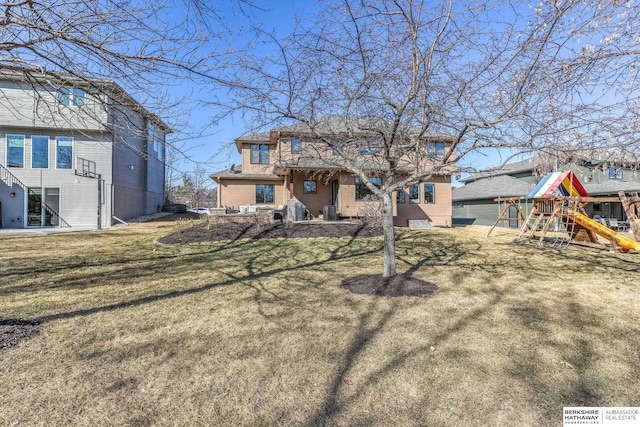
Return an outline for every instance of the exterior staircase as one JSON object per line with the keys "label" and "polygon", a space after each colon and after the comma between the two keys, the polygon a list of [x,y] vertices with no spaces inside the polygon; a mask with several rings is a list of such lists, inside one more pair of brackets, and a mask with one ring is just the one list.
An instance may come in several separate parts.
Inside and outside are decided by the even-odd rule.
{"label": "exterior staircase", "polygon": [[[14,175],[13,175],[9,169],[0,164],[0,180],[10,187],[14,185],[19,186],[27,195],[28,191],[28,187],[23,183]],[[70,224],[67,223],[62,217],[43,201],[41,201],[41,205],[44,207],[45,211],[54,217],[58,219],[58,227],[66,227],[71,228]],[[1,217],[0,219],[0,227],[1,225]]]}

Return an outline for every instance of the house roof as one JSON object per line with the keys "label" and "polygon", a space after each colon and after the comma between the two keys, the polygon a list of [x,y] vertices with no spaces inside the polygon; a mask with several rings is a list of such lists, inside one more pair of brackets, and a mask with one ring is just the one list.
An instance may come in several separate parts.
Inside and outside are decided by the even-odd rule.
{"label": "house roof", "polygon": [[453,202],[481,199],[492,199],[498,197],[523,197],[530,192],[534,185],[513,177],[506,175],[502,175],[471,182],[461,187],[453,189],[452,194],[452,198]]}
{"label": "house roof", "polygon": [[585,189],[587,190],[590,195],[607,195],[611,194],[616,195],[619,191],[630,192],[640,192],[640,182],[631,182],[616,180],[608,180],[601,183],[589,183],[584,185]]}
{"label": "house roof", "polygon": [[[339,158],[302,158],[295,161],[283,163],[276,165],[277,168],[292,169],[324,169],[341,170],[346,169],[345,164],[346,162]],[[385,170],[389,169],[389,165],[382,162],[377,162],[373,160],[362,159],[351,162],[358,169],[375,171],[378,170]],[[399,165],[397,169],[401,171],[409,171],[413,169],[413,167]]]}
{"label": "house roof", "polygon": [[483,178],[504,175],[510,175],[525,172],[533,171],[535,164],[535,158],[531,157],[522,161],[511,163],[481,171],[459,180],[461,182],[466,183],[476,181]]}
{"label": "house roof", "polygon": [[588,197],[589,193],[585,189],[580,181],[572,171],[561,171],[559,172],[548,173],[526,197],[530,199],[544,199],[556,196]]}
{"label": "house roof", "polygon": [[[275,144],[278,136],[303,136],[307,135],[311,136],[320,135],[364,135],[368,134],[377,135],[379,130],[391,125],[392,124],[382,119],[354,118],[345,118],[341,116],[326,116],[314,121],[311,121],[307,123],[299,122],[293,124],[272,129],[271,131],[257,133],[239,137],[235,141],[238,151],[240,152],[242,142],[261,142]],[[435,132],[424,132],[421,137],[428,140],[434,140],[439,139],[451,141],[452,137],[443,133]],[[422,129],[418,127],[413,127],[408,130],[416,135]]]}
{"label": "house roof", "polygon": [[228,179],[261,180],[281,180],[282,177],[272,173],[242,173],[242,169],[241,166],[234,166],[234,167],[210,174],[210,178],[219,183],[220,179]]}

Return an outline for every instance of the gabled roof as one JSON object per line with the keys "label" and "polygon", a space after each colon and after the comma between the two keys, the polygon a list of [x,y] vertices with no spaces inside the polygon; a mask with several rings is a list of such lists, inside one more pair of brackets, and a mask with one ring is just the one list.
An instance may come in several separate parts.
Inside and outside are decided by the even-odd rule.
{"label": "gabled roof", "polygon": [[523,197],[531,191],[533,184],[524,181],[507,175],[499,175],[501,176],[491,177],[477,181],[471,182],[461,187],[453,189],[452,194],[452,198],[453,202],[457,202],[469,200],[484,199],[491,199],[499,197]]}
{"label": "gabled roof", "polygon": [[555,196],[588,197],[589,195],[575,174],[571,171],[558,172],[548,173],[536,186],[528,195],[527,198],[532,199],[540,199],[551,198]]}

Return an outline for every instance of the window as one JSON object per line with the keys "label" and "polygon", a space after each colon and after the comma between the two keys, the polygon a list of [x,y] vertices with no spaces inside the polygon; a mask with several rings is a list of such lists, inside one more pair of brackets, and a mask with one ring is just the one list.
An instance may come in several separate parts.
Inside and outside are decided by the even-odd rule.
{"label": "window", "polygon": [[363,141],[364,148],[360,150],[360,154],[374,154],[378,151],[378,147],[376,141],[373,139],[367,139]]}
{"label": "window", "polygon": [[12,168],[24,168],[24,135],[6,135],[7,143],[7,167]]}
{"label": "window", "polygon": [[161,141],[157,140],[155,140],[154,143],[154,151],[156,152],[158,160],[163,160],[164,146]]}
{"label": "window", "polygon": [[427,204],[434,204],[435,202],[435,185],[433,184],[424,184],[424,203]]}
{"label": "window", "polygon": [[417,184],[409,187],[409,203],[412,204],[418,204],[420,203],[419,184]]}
{"label": "window", "polygon": [[154,123],[148,120],[147,130],[148,136],[148,140],[152,141],[152,147],[153,153],[159,160],[163,160],[164,148],[163,134],[161,130],[160,132]]}
{"label": "window", "polygon": [[269,146],[266,144],[251,144],[250,151],[250,164],[269,164]]}
{"label": "window", "polygon": [[81,107],[85,104],[85,91],[81,89],[71,89],[63,87],[58,89],[57,94],[58,102],[63,105],[69,106],[70,105]]}
{"label": "window", "polygon": [[39,136],[31,135],[32,147],[32,157],[31,168],[48,168],[49,140],[49,136]]}
{"label": "window", "polygon": [[429,158],[436,158],[440,159],[444,158],[445,152],[445,143],[441,141],[436,141],[434,142],[428,142],[427,145],[427,153]]}
{"label": "window", "polygon": [[613,167],[609,167],[609,179],[622,179],[623,177],[623,171],[624,170]]}
{"label": "window", "polygon": [[56,137],[56,169],[72,169],[73,159],[73,137]]}
{"label": "window", "polygon": [[[356,200],[363,200],[371,197],[373,194],[369,188],[362,181],[359,177],[355,177],[355,196]],[[382,184],[381,178],[370,178],[371,183],[376,187],[380,188]]]}
{"label": "window", "polygon": [[293,154],[300,153],[302,148],[302,142],[300,138],[293,138],[291,141],[291,153]]}
{"label": "window", "polygon": [[303,183],[303,193],[308,194],[313,194],[317,193],[317,185],[316,181],[306,180]]}
{"label": "window", "polygon": [[58,102],[63,105],[69,106],[70,104],[70,100],[71,94],[69,89],[67,88],[59,88],[57,94],[58,98]]}
{"label": "window", "polygon": [[406,199],[405,190],[403,189],[401,189],[397,191],[397,204],[404,204]]}
{"label": "window", "polygon": [[341,144],[341,142],[339,141],[334,141],[331,143],[333,155],[339,155],[339,148]]}
{"label": "window", "polygon": [[269,203],[274,203],[274,199],[275,187],[273,184],[256,184],[256,203],[264,204]]}
{"label": "window", "polygon": [[72,92],[73,93],[73,97],[72,102],[74,106],[83,106],[85,102],[85,91],[80,89],[73,89]]}

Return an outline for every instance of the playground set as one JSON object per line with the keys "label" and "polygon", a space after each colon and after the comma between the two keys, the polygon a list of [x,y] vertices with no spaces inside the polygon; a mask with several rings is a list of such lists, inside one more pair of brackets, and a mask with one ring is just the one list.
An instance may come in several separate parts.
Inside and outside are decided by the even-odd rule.
{"label": "playground set", "polygon": [[[628,196],[623,192],[619,192],[618,197],[590,197],[579,180],[572,171],[548,173],[525,198],[533,201],[533,207],[526,219],[519,205],[520,198],[498,198],[494,201],[505,205],[498,218],[487,234],[487,237],[501,221],[518,221],[523,224],[515,241],[530,243],[536,238],[541,246],[547,241],[554,245],[562,245],[577,241],[597,243],[597,235],[609,241],[611,251],[627,252],[631,249],[640,253],[640,224],[637,214],[640,210],[640,199],[637,193],[633,193]],[[634,238],[624,235],[602,223],[590,218],[585,211],[585,205],[598,202],[620,202],[627,216]],[[509,212],[517,212],[517,218],[509,218]]]}

